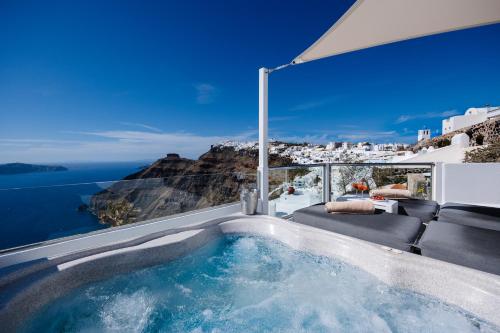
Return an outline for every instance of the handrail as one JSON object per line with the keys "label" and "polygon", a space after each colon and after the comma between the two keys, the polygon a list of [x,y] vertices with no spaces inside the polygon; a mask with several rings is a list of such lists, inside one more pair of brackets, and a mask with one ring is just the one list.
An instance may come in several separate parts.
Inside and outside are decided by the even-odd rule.
{"label": "handrail", "polygon": [[151,182],[155,180],[161,180],[177,178],[191,178],[204,176],[227,175],[241,175],[256,176],[252,173],[236,172],[233,171],[231,172],[202,173],[196,174],[189,174],[173,175],[165,177],[159,177],[139,178],[127,179],[103,180],[86,182],[57,184],[41,185],[18,187],[12,187],[0,188],[0,191],[25,190],[43,189],[50,188],[68,187],[72,186],[95,185],[111,184],[122,183],[131,183],[133,182],[138,183],[142,181],[145,182]]}
{"label": "handrail", "polygon": [[270,170],[287,169],[292,169],[300,167],[313,167],[336,166],[413,166],[417,167],[421,166],[432,167],[436,164],[432,162],[417,162],[413,163],[403,162],[397,163],[399,162],[387,162],[389,163],[375,162],[362,163],[360,162],[351,163],[345,162],[336,162],[332,163],[323,163],[301,164],[295,164],[287,166],[269,167]]}

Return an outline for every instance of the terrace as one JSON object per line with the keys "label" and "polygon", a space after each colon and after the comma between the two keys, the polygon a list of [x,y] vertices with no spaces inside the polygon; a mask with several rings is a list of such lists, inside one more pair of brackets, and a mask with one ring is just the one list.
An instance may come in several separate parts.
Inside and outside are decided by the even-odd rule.
{"label": "terrace", "polygon": [[[362,195],[361,191],[357,191],[351,187],[352,183],[364,178],[367,182],[371,190],[395,183],[406,183],[409,175],[419,175],[419,188],[412,191],[412,196],[419,199],[435,201],[441,205],[451,202],[481,206],[500,207],[500,180],[497,176],[500,172],[500,164],[492,163],[453,164],[441,163],[326,163],[270,168],[268,196],[270,204],[273,208],[271,214],[263,214],[260,201],[257,216],[268,215],[283,218],[284,223],[291,223],[294,211],[324,202],[340,200],[347,195]],[[217,219],[225,219],[230,216],[241,216],[241,203],[228,198],[225,204],[173,214],[168,209],[149,212],[149,216],[157,216],[153,219],[138,217],[132,223],[105,229],[37,242],[10,249],[3,249],[0,255],[0,268],[49,257],[61,255],[94,247],[108,246],[122,239],[130,239],[142,237],[154,233],[182,227],[189,227]],[[177,182],[188,177],[173,177],[174,179],[159,178],[100,182],[84,184],[70,184],[38,189],[49,189],[49,197],[59,195],[64,196],[70,188],[87,196],[107,188],[116,193],[126,190],[147,190],[149,196],[166,189],[165,182]],[[208,174],[189,177],[202,182],[211,177],[218,177],[227,181],[239,188],[256,186],[257,174],[227,174],[217,175]],[[30,193],[31,189],[14,189],[7,195],[39,195]],[[180,206],[185,198],[180,194],[176,202],[171,202],[170,206]],[[287,191],[291,185],[296,191],[289,195]],[[369,196],[367,190],[363,196]]]}
{"label": "terrace", "polygon": [[[56,192],[78,186],[89,187],[87,195],[95,194],[97,189],[113,198],[145,189],[147,196],[158,198],[166,191],[176,191],[175,200],[166,201],[162,209],[147,212],[154,219],[141,217],[144,211],[130,211],[128,223],[101,230],[29,244],[0,252],[0,288],[5,291],[0,299],[0,321],[5,329],[14,329],[45,304],[80,286],[166,262],[188,254],[209,241],[226,234],[248,234],[274,238],[295,249],[338,259],[368,272],[386,284],[431,296],[463,309],[498,326],[500,322],[497,312],[500,301],[500,217],[500,163],[340,163],[268,167],[268,117],[267,102],[269,74],[286,66],[271,69],[259,69],[259,167],[256,173],[242,174],[204,174],[197,181],[203,183],[208,178],[219,181],[221,187],[256,186],[259,190],[258,215],[249,216],[242,215],[240,203],[229,197],[224,205],[210,206],[212,193],[204,193],[200,199],[206,203],[204,208],[172,215],[168,208],[182,207],[184,200],[192,195],[189,189],[179,187],[186,176],[170,179],[157,178],[57,186],[51,189]],[[292,62],[290,66],[324,57],[405,39],[495,22],[500,19],[500,8],[496,1],[485,1],[481,11],[470,1],[443,1],[447,19],[427,20],[417,14],[427,10],[426,5],[415,5],[413,15],[395,4],[377,7],[379,2],[359,1],[322,38]],[[323,206],[325,202],[367,198],[365,193],[360,193],[352,184],[362,181],[367,184],[367,191],[405,182],[412,199],[393,200],[396,206],[387,207],[381,204],[376,214],[327,214]],[[388,11],[395,17],[413,18],[415,24],[393,29],[391,20],[381,25],[375,40],[365,40],[366,34],[356,28],[370,27],[369,21],[383,21]]]}
{"label": "terrace", "polygon": [[[2,297],[2,322],[14,325],[55,297],[80,285],[166,262],[189,253],[219,234],[254,235],[277,239],[290,247],[338,259],[361,268],[388,284],[427,294],[467,310],[496,324],[499,279],[498,264],[499,211],[498,204],[500,180],[497,176],[500,171],[500,164],[469,164],[340,163],[271,168],[269,175],[271,216],[262,213],[252,216],[241,215],[241,203],[235,202],[162,217],[163,211],[156,212],[158,218],[142,220],[138,218],[133,223],[41,242],[0,252],[0,288],[6,291]],[[325,215],[322,201],[339,200],[349,195],[358,196],[345,182],[362,178],[373,188],[407,180],[409,175],[419,180],[416,190],[417,199],[410,202],[440,202],[442,211],[433,210],[430,216],[426,206],[406,204],[404,200],[398,200],[399,210],[371,215],[347,215],[347,229],[342,219],[322,221],[317,215]],[[152,194],[165,190],[165,179],[146,179],[81,185],[90,189],[150,190]],[[251,187],[255,185],[257,174],[239,175],[203,175],[202,181],[211,176],[227,178],[241,186]],[[59,272],[65,272],[73,276],[75,268],[87,276],[70,283],[61,281]],[[40,298],[39,283],[32,284],[47,273],[49,277],[44,284],[49,292]],[[400,238],[401,226],[408,222],[414,223],[411,236]],[[364,219],[372,230],[357,229]],[[397,277],[388,272],[400,269],[407,272]],[[295,193],[289,195],[285,190],[294,185]],[[65,193],[64,185],[51,190]],[[460,206],[449,202],[467,203],[475,206]],[[50,291],[54,285],[60,286],[57,293]],[[8,290],[24,290],[28,292],[19,294]],[[119,262],[123,263],[111,270],[107,268]],[[451,286],[441,285],[443,281],[453,282]],[[175,204],[182,205],[183,194]],[[382,224],[384,231],[377,230]]]}

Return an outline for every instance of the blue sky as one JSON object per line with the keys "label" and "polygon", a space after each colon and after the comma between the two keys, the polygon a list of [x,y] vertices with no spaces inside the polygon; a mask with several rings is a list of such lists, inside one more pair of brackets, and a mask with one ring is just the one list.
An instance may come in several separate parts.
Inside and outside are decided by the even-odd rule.
{"label": "blue sky", "polygon": [[[154,159],[168,152],[178,152],[185,156],[196,157],[212,144],[225,139],[251,140],[257,138],[258,92],[258,67],[272,67],[288,62],[305,49],[333,24],[350,5],[352,1],[303,1],[299,2],[261,1],[18,1],[1,0],[0,8],[0,162],[108,161]],[[439,131],[442,118],[464,112],[467,107],[500,104],[500,25],[496,24],[378,47],[291,67],[270,76],[270,136],[283,140],[319,142],[337,141],[414,142],[417,129],[425,127]]]}

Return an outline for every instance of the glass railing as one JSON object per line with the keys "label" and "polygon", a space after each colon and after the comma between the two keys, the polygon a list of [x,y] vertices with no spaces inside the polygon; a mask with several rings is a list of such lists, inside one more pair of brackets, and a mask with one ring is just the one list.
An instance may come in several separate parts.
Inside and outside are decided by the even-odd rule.
{"label": "glass railing", "polygon": [[211,173],[207,174],[186,175],[163,178],[153,178],[57,185],[0,189],[0,250],[36,243],[58,238],[91,232],[96,230],[142,222],[177,214],[225,204],[238,202],[241,187],[252,188],[256,186],[256,174],[234,173]]}
{"label": "glass railing", "polygon": [[291,215],[295,210],[326,201],[342,200],[355,197],[370,197],[370,190],[381,189],[396,189],[405,190],[404,194],[412,198],[432,200],[433,163],[322,163],[324,164],[301,165],[285,167],[270,168],[269,175],[269,215],[281,217]]}
{"label": "glass railing", "polygon": [[[243,187],[256,188],[256,173],[200,173],[192,175],[175,176],[164,178],[153,178],[14,188],[0,188],[0,250],[81,234],[108,228],[149,221],[173,215],[231,203],[237,203],[240,199],[239,194]],[[432,163],[413,164],[395,163],[336,163],[292,166],[269,169],[269,215],[281,217],[291,215],[295,210],[330,200],[342,200],[342,196],[368,196],[371,189],[394,187],[407,189],[413,198],[432,199]]]}
{"label": "glass railing", "polygon": [[324,201],[323,185],[324,173],[324,166],[306,166],[298,166],[271,168],[269,171],[269,214],[273,216],[283,217],[292,214],[295,210],[313,205]]}
{"label": "glass railing", "polygon": [[432,200],[432,180],[433,174],[432,170],[433,164],[431,163],[408,164],[400,163],[339,163],[337,164],[330,164],[330,200],[338,200],[345,196],[351,196],[368,197],[371,190],[380,189],[391,189],[404,190],[412,198]]}

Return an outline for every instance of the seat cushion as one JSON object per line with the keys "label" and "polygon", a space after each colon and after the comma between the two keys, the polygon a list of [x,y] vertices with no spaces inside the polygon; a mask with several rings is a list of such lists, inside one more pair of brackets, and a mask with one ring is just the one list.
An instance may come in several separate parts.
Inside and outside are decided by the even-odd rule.
{"label": "seat cushion", "polygon": [[293,215],[293,221],[299,223],[357,238],[402,250],[409,251],[418,234],[422,224],[419,218],[391,214],[379,211],[375,214],[368,215],[354,214],[330,214],[326,212],[323,204],[320,204],[295,211]]}
{"label": "seat cushion", "polygon": [[438,221],[452,223],[500,231],[500,208],[471,205],[455,203],[446,203],[441,208],[438,215]]}
{"label": "seat cushion", "polygon": [[404,200],[398,200],[398,212],[400,215],[404,215],[416,217],[420,218],[424,222],[428,222],[434,218],[438,210],[439,206],[437,202],[429,200],[409,199]]}
{"label": "seat cushion", "polygon": [[457,224],[444,222],[438,220],[430,223],[423,234],[418,244],[421,250],[421,255],[484,271],[495,274],[500,274],[500,232]]}

